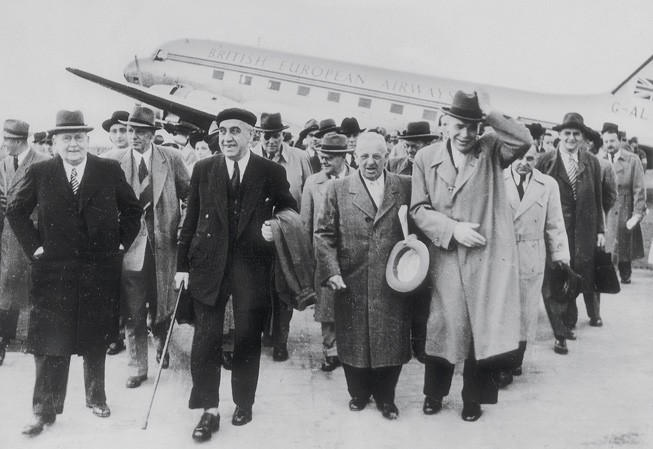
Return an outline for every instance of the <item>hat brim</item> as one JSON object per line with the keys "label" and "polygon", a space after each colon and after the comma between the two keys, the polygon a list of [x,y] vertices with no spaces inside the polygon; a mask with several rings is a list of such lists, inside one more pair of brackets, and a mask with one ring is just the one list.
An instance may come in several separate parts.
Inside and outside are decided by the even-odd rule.
{"label": "hat brim", "polygon": [[329,133],[332,132],[340,133],[341,129],[340,127],[334,126],[335,127],[325,129],[321,131],[316,132],[314,135],[315,137],[320,138]]}
{"label": "hat brim", "polygon": [[333,155],[345,155],[349,153],[353,153],[354,151],[355,150],[351,150],[346,147],[335,147],[327,148],[323,147],[319,147],[315,149],[318,152],[322,152]]}
{"label": "hat brim", "polygon": [[85,126],[62,126],[47,130],[47,132],[51,135],[70,132],[88,132],[92,131],[95,127]]}
{"label": "hat brim", "polygon": [[110,131],[111,126],[118,124],[121,124],[118,120],[108,119],[109,120],[105,120],[102,124],[102,128],[107,132],[111,132]]}
{"label": "hat brim", "polygon": [[419,135],[415,135],[397,136],[398,139],[403,140],[412,140],[425,139],[432,138],[434,139],[439,137],[438,135],[432,134],[423,134]]}
{"label": "hat brim", "polygon": [[120,120],[117,122],[124,125],[128,125],[136,128],[149,129],[156,130],[160,128],[155,124],[156,125],[152,125],[139,122],[127,121]]}
{"label": "hat brim", "polygon": [[408,293],[413,291],[419,287],[424,281],[428,272],[429,264],[429,254],[426,245],[412,235],[408,239],[398,242],[391,251],[386,267],[386,279],[390,287],[394,290],[400,293]]}
{"label": "hat brim", "polygon": [[445,114],[461,120],[464,121],[469,122],[473,122],[477,123],[481,122],[485,120],[485,116],[477,117],[464,116],[464,115],[453,112],[450,107],[443,107],[442,110]]}
{"label": "hat brim", "polygon": [[5,138],[18,139],[27,139],[28,137],[28,135],[20,135],[11,133],[5,130],[3,133],[3,137]]}
{"label": "hat brim", "polygon": [[272,129],[268,129],[259,127],[255,127],[255,130],[258,131],[266,133],[267,132],[280,132],[284,130],[289,128],[291,126],[287,125],[289,126],[285,126],[278,128]]}
{"label": "hat brim", "polygon": [[578,122],[569,122],[563,124],[552,127],[552,130],[558,132],[564,129],[568,128],[572,129],[576,129],[580,131],[584,134],[587,135],[589,132],[589,128],[583,124]]}

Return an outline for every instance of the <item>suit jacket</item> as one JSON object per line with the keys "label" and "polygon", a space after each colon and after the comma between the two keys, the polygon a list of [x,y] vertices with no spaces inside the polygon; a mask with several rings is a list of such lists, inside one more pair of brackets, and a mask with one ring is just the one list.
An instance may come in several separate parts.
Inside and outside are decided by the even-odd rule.
{"label": "suit jacket", "polygon": [[[142,209],[117,162],[103,159],[88,154],[85,171],[79,185],[78,195],[74,195],[65,173],[62,160],[59,156],[31,165],[15,186],[7,208],[6,216],[24,251],[32,261],[32,286],[30,296],[30,321],[28,335],[28,350],[36,354],[57,355],[84,354],[90,351],[104,350],[115,334],[114,305],[119,300],[122,253],[118,248],[121,244],[128,249],[138,232]],[[36,208],[38,219],[38,228],[29,217]],[[38,258],[32,257],[38,247],[43,247],[44,253]]]}
{"label": "suit jacket", "polygon": [[189,272],[189,289],[194,299],[208,305],[216,304],[224,282],[228,262],[232,277],[244,283],[251,281],[245,288],[252,292],[252,301],[265,301],[269,292],[270,266],[274,259],[274,245],[262,239],[261,230],[263,223],[271,218],[273,209],[279,211],[289,208],[297,211],[297,204],[290,192],[284,168],[280,165],[252,153],[240,186],[241,202],[242,206],[233,244],[229,239],[228,204],[227,188],[229,177],[224,155],[215,155],[197,162],[192,173],[186,216],[180,233],[177,266],[178,272]]}
{"label": "suit jacket", "polygon": [[407,155],[398,157],[392,158],[388,161],[388,171],[394,173],[408,176],[412,176],[413,163]]}
{"label": "suit jacket", "polygon": [[597,240],[597,234],[604,233],[604,218],[602,210],[603,204],[600,166],[596,157],[584,149],[578,149],[577,195],[574,200],[573,191],[559,149],[544,154],[538,160],[536,168],[554,178],[558,183],[565,225],[569,242],[572,269],[583,278],[583,292],[594,292],[594,258]]}
{"label": "suit jacket", "polygon": [[[156,321],[160,322],[172,314],[177,296],[172,284],[172,280],[176,271],[177,253],[177,237],[182,219],[181,206],[185,204],[189,190],[190,181],[181,152],[173,148],[154,145],[152,149],[150,180],[153,192],[153,207],[154,235],[149,237],[155,260],[157,283],[157,314]],[[140,196],[140,183],[131,148],[113,150],[102,154],[102,157],[118,161],[136,196]],[[148,229],[142,217],[139,233],[134,243],[123,259],[123,270],[138,271],[142,269],[148,237]]]}
{"label": "suit jacket", "polygon": [[412,302],[390,288],[385,277],[386,265],[394,245],[404,239],[398,215],[399,206],[410,204],[410,178],[386,172],[384,194],[380,209],[376,209],[358,171],[349,176],[327,183],[326,195],[315,226],[315,247],[317,262],[317,277],[323,285],[332,275],[341,275],[348,289],[335,295],[334,307],[338,356],[343,363],[362,368],[371,367],[375,368],[400,365],[410,360],[410,327],[413,307]]}
{"label": "suit jacket", "polygon": [[[31,164],[49,159],[49,157],[29,149],[18,169],[14,172],[12,158],[5,158],[0,164],[0,206],[3,223],[0,252],[0,310],[7,310],[11,308],[26,307],[28,300],[30,277],[30,266],[29,261],[7,221],[4,217],[8,199],[13,193],[14,186],[24,177],[27,169]],[[32,219],[36,221],[36,214],[32,214]]]}

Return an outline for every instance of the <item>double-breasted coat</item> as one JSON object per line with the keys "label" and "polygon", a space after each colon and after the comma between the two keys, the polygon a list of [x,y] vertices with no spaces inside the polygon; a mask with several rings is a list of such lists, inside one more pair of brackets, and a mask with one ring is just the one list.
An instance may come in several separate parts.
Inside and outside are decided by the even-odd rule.
{"label": "double-breasted coat", "polygon": [[[481,136],[467,154],[465,160],[457,170],[449,153],[452,149],[448,140],[421,149],[416,155],[413,168],[411,215],[416,225],[429,240],[430,264],[428,278],[431,283],[431,302],[427,330],[426,353],[456,363],[467,359],[472,340],[476,359],[480,360],[515,350],[518,345],[520,326],[520,302],[518,286],[518,259],[513,228],[513,220],[504,185],[503,169],[526,152],[531,144],[530,132],[523,126],[494,112],[488,115],[487,121],[496,132]],[[488,240],[484,246],[469,248],[456,243],[453,238],[454,228],[458,222],[479,223],[477,231]]]}
{"label": "double-breasted coat", "polygon": [[[32,284],[30,294],[30,318],[27,342],[27,351],[37,354],[62,356],[103,351],[115,335],[114,305],[119,300],[122,257],[121,244],[128,249],[138,232],[142,208],[117,163],[88,154],[84,173],[80,183],[78,192],[75,196],[66,176],[62,160],[59,156],[31,165],[16,185],[7,207],[6,216],[22,247],[32,264]],[[38,228],[29,217],[36,208],[38,219]],[[32,255],[41,246],[44,251],[38,259]]]}
{"label": "double-breasted coat", "polygon": [[[631,230],[626,229],[626,222],[635,214],[639,214],[643,219],[646,209],[646,190],[642,165],[638,156],[622,150],[613,164],[617,177],[617,185],[618,191],[617,200],[607,214],[606,231],[606,250],[612,253],[618,261],[631,261],[644,256],[644,248],[641,228],[639,223]],[[601,154],[604,158],[609,160],[607,154]]]}
{"label": "double-breasted coat", "polygon": [[576,199],[574,199],[572,187],[559,149],[541,155],[535,167],[555,179],[559,187],[562,208],[570,251],[571,261],[571,268],[583,278],[582,293],[594,293],[594,286],[595,254],[597,242],[597,235],[604,233],[604,222],[601,177],[600,165],[596,157],[584,149],[578,149],[578,161]]}
{"label": "double-breasted coat", "polygon": [[533,338],[537,325],[539,305],[542,301],[542,287],[546,262],[548,260],[552,262],[563,261],[568,263],[570,259],[568,243],[563,219],[558,186],[554,179],[534,169],[521,201],[510,168],[504,171],[505,185],[514,220],[515,239],[517,244],[519,264],[519,286],[521,305],[520,341],[526,341]]}
{"label": "double-breasted coat", "polygon": [[[331,181],[325,172],[321,171],[312,175],[307,179],[302,196],[302,207],[300,215],[313,241],[315,224],[324,201],[327,185]],[[321,281],[318,276],[315,276],[315,284],[314,288],[317,295],[317,300],[315,306],[315,320],[319,322],[334,322],[334,296],[331,290],[321,285]],[[349,175],[354,171],[351,167],[346,166],[345,176]]]}
{"label": "double-breasted coat", "polygon": [[[152,151],[150,177],[153,194],[153,224],[154,236],[149,236],[155,262],[157,285],[157,314],[156,321],[160,322],[170,316],[173,312],[177,294],[174,289],[172,281],[176,272],[178,231],[181,225],[182,217],[181,207],[186,201],[189,190],[190,180],[181,152],[173,148],[153,145]],[[137,196],[141,194],[137,168],[130,148],[113,150],[105,153],[101,157],[118,160],[127,180]],[[137,271],[143,267],[148,230],[144,219],[142,219],[139,233],[131,249],[124,255],[123,269]]]}
{"label": "double-breasted coat", "polygon": [[[3,159],[0,163],[0,206],[2,210],[3,224],[0,247],[0,310],[19,309],[27,306],[30,286],[30,264],[14,233],[4,215],[8,199],[13,193],[13,188],[20,179],[25,176],[26,170],[31,164],[49,159],[49,157],[29,149],[18,169],[14,172],[12,157]],[[32,213],[32,219],[36,220],[36,214]]]}
{"label": "double-breasted coat", "polygon": [[410,203],[410,178],[386,172],[383,199],[380,207],[377,211],[358,171],[347,177],[328,183],[324,202],[315,225],[314,239],[317,262],[317,275],[323,285],[333,275],[341,275],[348,289],[335,295],[334,308],[338,356],[343,363],[360,368],[375,368],[400,365],[408,362],[411,356],[410,343],[410,327],[412,312],[412,302],[390,288],[385,277],[386,264],[394,245],[404,238],[398,216],[399,207]]}

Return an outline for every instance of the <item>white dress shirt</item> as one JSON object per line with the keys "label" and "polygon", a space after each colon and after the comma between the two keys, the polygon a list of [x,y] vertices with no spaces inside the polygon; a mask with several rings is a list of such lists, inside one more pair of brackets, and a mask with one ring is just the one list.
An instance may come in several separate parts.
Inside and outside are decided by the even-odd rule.
{"label": "white dress shirt", "polygon": [[375,204],[377,209],[380,209],[382,202],[384,194],[384,188],[385,172],[382,172],[380,176],[376,180],[372,181],[362,176],[362,178]]}
{"label": "white dress shirt", "polygon": [[[511,165],[511,170],[512,176],[516,186],[518,186],[520,182],[521,178],[521,175],[516,172]],[[523,188],[524,193],[525,192],[532,176],[532,172],[531,172],[526,175],[522,186]]]}
{"label": "white dress shirt", "polygon": [[[242,184],[243,177],[249,161],[251,153],[247,151],[244,157],[237,161],[239,169],[240,177],[240,181]],[[226,161],[229,178],[230,180],[232,176],[234,171],[234,161],[230,159],[225,157],[225,161]]]}
{"label": "white dress shirt", "polygon": [[87,158],[85,157],[83,161],[79,165],[74,166],[68,163],[62,159],[64,167],[66,174],[66,178],[68,182],[70,182],[72,169],[75,168],[76,172],[76,178],[79,184],[81,183],[85,169]]}
{"label": "white dress shirt", "polygon": [[454,165],[456,169],[459,169],[464,165],[466,161],[467,155],[459,151],[455,146],[451,145],[451,151],[453,162]]}
{"label": "white dress shirt", "polygon": [[150,171],[151,164],[152,152],[153,144],[151,144],[150,148],[143,153],[132,149],[132,154],[135,162],[135,166],[137,170],[140,166],[141,160],[144,160],[149,175]]}
{"label": "white dress shirt", "polygon": [[576,164],[576,172],[578,168],[578,151],[571,153],[561,148],[560,153],[562,157],[563,165],[564,165],[567,172],[568,173],[569,173],[570,159],[574,160]]}

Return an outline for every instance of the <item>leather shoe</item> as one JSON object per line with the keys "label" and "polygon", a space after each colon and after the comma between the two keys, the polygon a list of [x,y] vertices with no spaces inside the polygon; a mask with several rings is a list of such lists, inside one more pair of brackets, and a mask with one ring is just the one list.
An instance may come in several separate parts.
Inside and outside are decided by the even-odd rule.
{"label": "leather shoe", "polygon": [[107,356],[108,355],[116,355],[125,350],[126,349],[125,344],[123,340],[118,340],[116,341],[111,343],[108,347],[106,351]]}
{"label": "leather shoe", "polygon": [[240,426],[244,425],[248,423],[252,420],[252,411],[244,409],[237,405],[232,418],[232,424],[235,426]]}
{"label": "leather shoe", "polygon": [[200,421],[194,429],[192,434],[192,438],[196,441],[201,442],[207,441],[211,439],[213,433],[217,432],[219,429],[220,416],[211,414],[213,413],[204,412],[201,417]]}
{"label": "leather shoe", "polygon": [[146,379],[147,381],[147,375],[143,375],[139,376],[129,376],[126,382],[126,387],[129,388],[136,388],[140,386]]}
{"label": "leather shoe", "polygon": [[338,357],[336,356],[327,356],[322,364],[321,369],[322,371],[327,372],[331,372],[341,365],[341,363]]}
{"label": "leather shoe", "polygon": [[622,278],[621,283],[624,284],[630,284],[631,282],[631,278],[630,276],[626,278]]}
{"label": "leather shoe", "polygon": [[601,318],[595,318],[597,319],[591,318],[590,321],[589,325],[593,327],[601,327],[603,326],[603,322]]}
{"label": "leather shoe", "polygon": [[353,397],[349,402],[349,407],[350,411],[360,411],[366,408],[367,405],[369,401],[369,398]]}
{"label": "leather shoe", "polygon": [[497,378],[497,387],[500,389],[506,388],[508,386],[513,382],[513,375],[510,371],[504,370],[502,370],[498,373]]}
{"label": "leather shoe", "polygon": [[104,418],[108,417],[112,414],[111,413],[110,409],[106,403],[102,403],[104,404],[87,404],[86,406],[91,409],[92,409],[92,413],[96,416]]}
{"label": "leather shoe", "polygon": [[565,338],[567,340],[576,341],[577,339],[576,335],[575,334],[572,330],[569,330]]}
{"label": "leather shoe", "polygon": [[273,351],[273,355],[272,357],[274,361],[281,362],[288,360],[289,356],[286,346],[281,348],[275,348]]}
{"label": "leather shoe", "polygon": [[442,397],[438,398],[429,396],[426,396],[424,400],[423,409],[423,413],[426,415],[432,415],[436,414],[441,411],[442,407]]}
{"label": "leather shoe", "polygon": [[463,420],[469,422],[473,422],[478,420],[482,416],[482,412],[480,404],[473,402],[464,402],[463,409],[461,415]]}
{"label": "leather shoe", "polygon": [[45,425],[49,425],[54,423],[56,419],[56,415],[52,415],[34,414],[32,418],[28,424],[23,428],[22,433],[29,436],[35,436],[39,434],[43,431]]}
{"label": "leather shoe", "polygon": [[7,344],[5,340],[1,337],[0,338],[0,366],[2,366],[6,355],[6,346]]}
{"label": "leather shoe", "polygon": [[[167,351],[165,355],[163,358],[162,368],[164,369],[168,369],[169,367],[169,354]],[[156,358],[156,360],[157,364],[161,363],[162,351],[157,351]]]}
{"label": "leather shoe", "polygon": [[568,350],[565,339],[556,339],[554,347],[554,352],[558,354],[564,355],[568,354]]}
{"label": "leather shoe", "polygon": [[512,371],[512,375],[515,376],[521,376],[523,373],[522,365],[518,367],[513,369]]}
{"label": "leather shoe", "polygon": [[222,358],[222,365],[225,370],[231,371],[233,367],[233,352],[229,351],[223,351]]}
{"label": "leather shoe", "polygon": [[383,417],[389,420],[396,420],[399,415],[398,409],[394,403],[390,402],[383,402],[381,403],[377,403],[377,409],[382,412]]}

